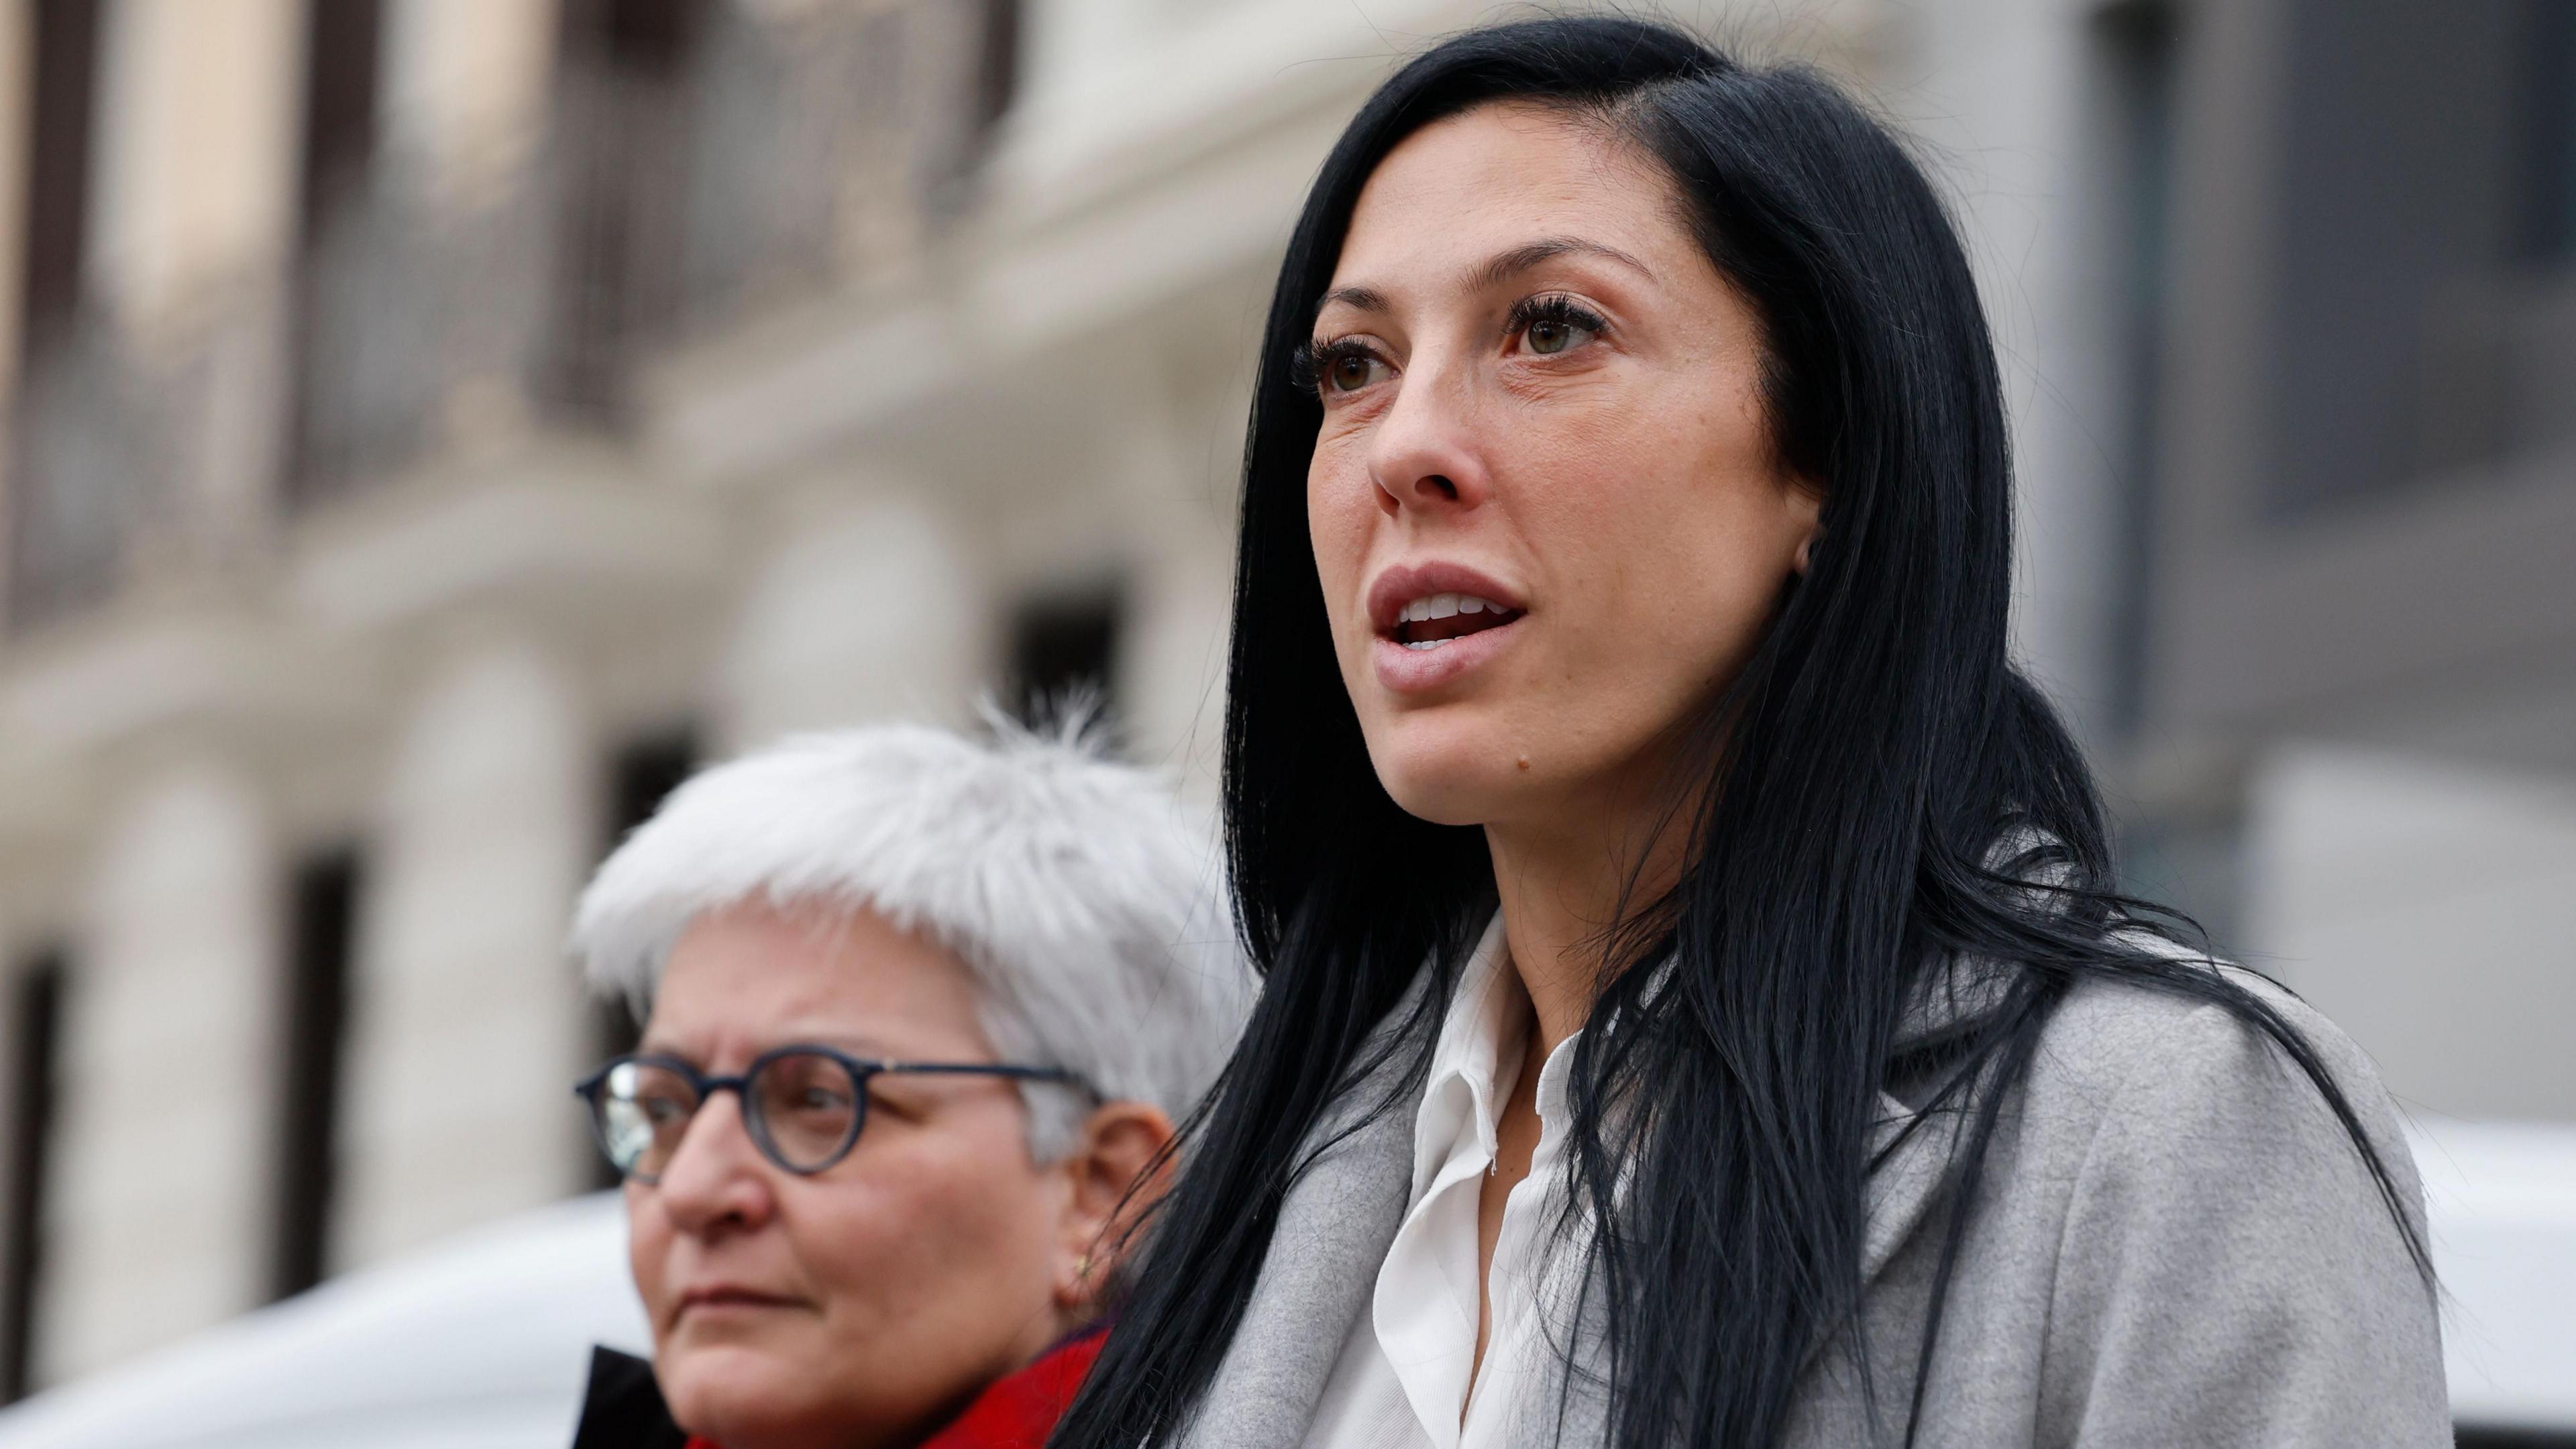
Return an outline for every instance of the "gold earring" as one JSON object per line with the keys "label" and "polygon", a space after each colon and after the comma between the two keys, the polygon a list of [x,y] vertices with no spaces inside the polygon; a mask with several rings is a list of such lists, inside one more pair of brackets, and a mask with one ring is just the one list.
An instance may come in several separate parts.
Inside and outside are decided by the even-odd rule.
{"label": "gold earring", "polygon": [[1093,1263],[1093,1256],[1086,1251],[1077,1263],[1077,1280],[1087,1280],[1091,1274]]}

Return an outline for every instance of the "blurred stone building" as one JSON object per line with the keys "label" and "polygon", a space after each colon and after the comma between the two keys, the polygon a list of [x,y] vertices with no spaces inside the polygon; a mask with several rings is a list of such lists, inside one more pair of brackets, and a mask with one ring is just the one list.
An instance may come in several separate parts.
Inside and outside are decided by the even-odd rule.
{"label": "blurred stone building", "polygon": [[[1240,424],[1269,276],[1305,182],[1388,58],[1496,11],[1452,0],[0,0],[0,394],[6,395],[0,677],[0,1389],[70,1377],[359,1264],[598,1181],[565,1088],[628,1027],[580,1000],[559,941],[586,868],[696,762],[803,728],[899,714],[964,721],[978,692],[1013,700],[1087,678],[1105,685],[1133,750],[1211,800]],[[1670,11],[1758,56],[1802,55],[1861,83],[1922,136],[1966,217],[2005,345],[2024,468],[2024,651],[2066,698],[2110,771],[2145,886],[2179,894],[2350,1023],[2404,1091],[2455,1111],[2576,1118],[2563,1041],[2576,956],[2576,502],[2568,261],[2576,246],[2576,43],[2549,0],[2463,0],[2455,17],[2321,0],[1827,0],[1805,5],[1706,3]]]}

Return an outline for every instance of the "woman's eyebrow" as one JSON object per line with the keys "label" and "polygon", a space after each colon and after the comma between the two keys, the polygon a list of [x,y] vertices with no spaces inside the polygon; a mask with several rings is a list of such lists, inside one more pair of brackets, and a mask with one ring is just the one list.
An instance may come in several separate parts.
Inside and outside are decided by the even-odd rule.
{"label": "woman's eyebrow", "polygon": [[1597,257],[1626,267],[1653,281],[1654,273],[1640,260],[1622,250],[1584,238],[1568,236],[1545,238],[1499,253],[1468,274],[1467,285],[1477,291],[1501,285],[1521,273],[1550,260],[1571,256]]}
{"label": "woman's eyebrow", "polygon": [[1386,313],[1392,309],[1384,294],[1365,286],[1347,286],[1328,291],[1317,301],[1316,312],[1318,316],[1327,308],[1337,304],[1365,312]]}
{"label": "woman's eyebrow", "polygon": [[[1617,248],[1583,238],[1566,236],[1540,239],[1499,253],[1468,273],[1465,281],[1470,290],[1482,290],[1501,285],[1520,273],[1554,259],[1571,256],[1595,257],[1622,265],[1653,281],[1656,275],[1641,260]],[[1336,304],[1365,312],[1382,314],[1393,310],[1385,294],[1367,286],[1354,285],[1331,289],[1318,300],[1317,314]]]}

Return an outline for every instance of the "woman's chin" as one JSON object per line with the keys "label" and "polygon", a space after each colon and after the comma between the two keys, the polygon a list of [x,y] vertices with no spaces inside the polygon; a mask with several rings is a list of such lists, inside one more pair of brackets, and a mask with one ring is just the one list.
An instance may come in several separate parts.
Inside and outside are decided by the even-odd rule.
{"label": "woman's chin", "polygon": [[694,1349],[657,1364],[656,1372],[673,1419],[691,1433],[723,1445],[754,1446],[810,1437],[816,1422],[842,1418],[849,1412],[844,1404],[813,1402],[817,1386],[830,1382],[829,1376],[798,1372],[775,1355],[727,1345]]}
{"label": "woman's chin", "polygon": [[1378,765],[1380,781],[1401,809],[1432,824],[1475,827],[1514,814],[1513,803],[1529,795],[1537,786],[1530,773],[1521,768],[1516,757],[1472,748],[1406,750]]}

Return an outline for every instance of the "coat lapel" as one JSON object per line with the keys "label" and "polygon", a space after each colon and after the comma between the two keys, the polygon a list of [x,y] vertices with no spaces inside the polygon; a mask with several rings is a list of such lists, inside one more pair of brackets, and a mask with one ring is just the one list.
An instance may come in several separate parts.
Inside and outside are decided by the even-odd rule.
{"label": "coat lapel", "polygon": [[[1372,1300],[1378,1272],[1410,1202],[1415,1114],[1403,1100],[1367,1119],[1362,1116],[1396,1089],[1420,1053],[1400,1043],[1376,1071],[1339,1097],[1340,1104],[1308,1139],[1307,1152],[1348,1128],[1349,1134],[1323,1151],[1284,1197],[1265,1260],[1240,1322],[1197,1413],[1174,1442],[1178,1449],[1295,1449],[1301,1442],[1350,1332]],[[1422,988],[1419,983],[1389,1019],[1404,1022]]]}
{"label": "coat lapel", "polygon": [[[1872,1171],[1867,1186],[1862,1281],[1865,1288],[1876,1280],[1929,1214],[1950,1182],[1954,1158],[1970,1115],[1964,1099],[1927,1113],[1882,1090],[1871,1140]],[[1899,1041],[1921,1043],[1963,1031],[2007,1002],[2008,977],[1971,962],[1953,961],[1931,971],[1907,1013]]]}
{"label": "coat lapel", "polygon": [[[1411,1198],[1415,1114],[1399,1101],[1324,1151],[1284,1198],[1267,1256],[1240,1323],[1197,1414],[1173,1442],[1174,1449],[1298,1449],[1351,1331],[1372,1300],[1377,1276]],[[1867,1181],[1862,1273],[1864,1288],[1876,1280],[1927,1218],[1947,1183],[1959,1117],[1947,1112],[1928,1117],[1883,1091],[1870,1145],[1876,1167]],[[1400,1044],[1376,1072],[1339,1098],[1343,1104],[1309,1139],[1309,1152],[1393,1091],[1420,1053]],[[1561,1443],[1598,1443],[1607,1435],[1604,1409],[1594,1386],[1565,1400]],[[1958,1002],[1918,1008],[1917,1029],[1956,1019]],[[1390,1017],[1391,1024],[1409,1019],[1411,996]]]}
{"label": "coat lapel", "polygon": [[1867,1180],[1862,1272],[1863,1287],[1875,1281],[1925,1218],[1948,1178],[1956,1116],[1929,1121],[1892,1095],[1880,1093],[1880,1117],[1873,1129],[1872,1156],[1878,1165]]}

